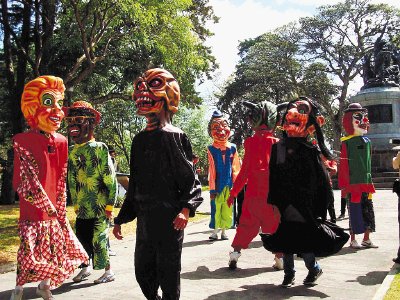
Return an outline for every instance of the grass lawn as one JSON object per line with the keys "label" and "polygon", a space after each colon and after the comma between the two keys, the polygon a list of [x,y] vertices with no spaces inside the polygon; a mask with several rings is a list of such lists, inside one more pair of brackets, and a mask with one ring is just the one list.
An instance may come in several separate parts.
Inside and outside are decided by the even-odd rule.
{"label": "grass lawn", "polygon": [[[18,235],[19,204],[13,205],[0,205],[0,265],[15,262],[20,241]],[[122,232],[124,236],[134,235],[136,230],[136,220],[130,223],[122,225]],[[74,227],[76,215],[75,214],[72,206],[67,206],[67,216],[70,221],[71,226]],[[195,222],[209,216],[198,212],[195,217],[190,219],[189,222]],[[114,213],[115,217],[119,213],[120,208],[115,208]],[[115,238],[110,230],[110,240],[116,239]]]}
{"label": "grass lawn", "polygon": [[400,291],[400,267],[398,267],[394,278],[391,284],[390,288],[386,294],[384,298],[384,300],[395,300],[399,299]]}

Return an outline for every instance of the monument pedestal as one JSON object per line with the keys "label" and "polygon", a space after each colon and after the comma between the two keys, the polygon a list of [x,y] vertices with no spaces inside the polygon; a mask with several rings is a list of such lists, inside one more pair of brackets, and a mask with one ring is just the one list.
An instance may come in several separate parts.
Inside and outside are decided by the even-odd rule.
{"label": "monument pedestal", "polygon": [[370,122],[370,127],[367,136],[371,141],[372,147],[372,168],[373,172],[388,172],[393,171],[392,164],[392,158],[396,155],[398,150],[393,150],[394,145],[390,143],[390,139],[400,139],[400,87],[374,87],[361,90],[355,96],[351,97],[350,102],[358,102],[364,107],[368,109],[368,113]]}

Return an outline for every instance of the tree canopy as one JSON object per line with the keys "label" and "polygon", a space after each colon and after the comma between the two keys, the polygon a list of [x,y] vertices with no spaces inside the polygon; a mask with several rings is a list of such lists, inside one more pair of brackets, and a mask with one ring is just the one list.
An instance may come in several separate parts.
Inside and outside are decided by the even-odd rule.
{"label": "tree canopy", "polygon": [[237,105],[243,100],[255,102],[266,100],[276,103],[292,100],[295,95],[305,95],[314,98],[324,107],[330,135],[330,139],[334,149],[338,149],[342,129],[341,124],[342,112],[348,102],[349,92],[349,86],[362,72],[362,58],[371,51],[377,38],[384,36],[395,42],[400,25],[400,15],[399,10],[384,4],[374,5],[368,0],[347,0],[341,3],[319,7],[314,16],[299,19],[299,22],[292,23],[264,34],[254,39],[244,41],[239,44],[239,52],[241,59],[237,65],[233,80],[227,83],[224,91],[219,97],[217,105],[221,110],[229,114],[235,131],[234,141],[239,144],[249,132],[243,117],[243,109]]}
{"label": "tree canopy", "polygon": [[96,105],[112,99],[130,99],[131,82],[146,69],[157,66],[168,69],[180,82],[183,100],[188,104],[197,105],[201,102],[194,88],[195,80],[203,78],[216,68],[215,58],[211,54],[210,48],[203,45],[202,41],[212,34],[206,27],[206,22],[217,20],[207,0],[171,0],[165,1],[143,0],[98,0],[80,1],[76,0],[12,1],[2,0],[1,13],[1,32],[3,40],[3,48],[1,52],[1,69],[6,80],[2,80],[0,87],[6,95],[4,102],[6,109],[15,113],[2,115],[2,119],[9,121],[4,125],[3,133],[13,134],[22,131],[24,124],[19,105],[19,100],[25,83],[39,75],[50,74],[63,78],[68,90],[73,89],[73,97],[87,99]]}

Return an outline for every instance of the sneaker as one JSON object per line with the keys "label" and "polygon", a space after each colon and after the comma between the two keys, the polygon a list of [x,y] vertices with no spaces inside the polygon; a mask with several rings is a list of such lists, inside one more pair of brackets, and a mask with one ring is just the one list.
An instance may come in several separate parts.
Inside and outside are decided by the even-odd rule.
{"label": "sneaker", "polygon": [[91,275],[91,273],[87,268],[83,268],[77,275],[78,276],[73,277],[73,281],[76,283],[78,283],[82,281],[86,278]]}
{"label": "sneaker", "polygon": [[212,233],[209,237],[210,240],[218,240],[218,237],[216,233]]}
{"label": "sneaker", "polygon": [[344,214],[340,214],[337,218],[338,220],[343,219],[345,218],[345,214],[343,213]]}
{"label": "sneaker", "polygon": [[396,264],[400,264],[400,257],[396,257],[398,258],[394,258],[392,259],[394,263],[395,262]]}
{"label": "sneaker", "polygon": [[221,233],[221,240],[229,240],[228,235],[227,237],[226,233]]}
{"label": "sneaker", "polygon": [[361,249],[361,246],[358,244],[357,240],[354,240],[350,242],[350,248],[357,249]]}
{"label": "sneaker", "polygon": [[110,282],[115,280],[115,274],[113,273],[104,273],[101,277],[95,280],[94,281],[95,284],[105,283]]}
{"label": "sneaker", "polygon": [[238,259],[241,255],[241,253],[236,251],[234,251],[229,253],[229,268],[232,269],[236,269],[237,267],[237,263]]}
{"label": "sneaker", "polygon": [[24,289],[15,288],[12,292],[10,299],[11,300],[22,300],[23,290]]}
{"label": "sneaker", "polygon": [[55,299],[52,294],[49,288],[45,289],[40,289],[40,283],[36,289],[36,295],[41,297],[45,300],[53,300]]}
{"label": "sneaker", "polygon": [[312,270],[314,271],[309,271],[307,276],[306,277],[303,282],[304,285],[312,286],[316,285],[316,282],[318,278],[323,274],[322,269],[317,270],[319,271]]}
{"label": "sneaker", "polygon": [[285,274],[284,277],[284,279],[281,285],[282,286],[280,287],[289,288],[293,285],[295,284],[295,277],[293,273],[293,275],[289,275]]}
{"label": "sneaker", "polygon": [[283,263],[283,259],[281,258],[275,257],[274,260],[275,262],[272,267],[276,270],[283,270],[284,268]]}
{"label": "sneaker", "polygon": [[368,248],[378,248],[378,246],[374,244],[373,243],[372,241],[368,239],[369,240],[363,240],[361,244],[363,247]]}

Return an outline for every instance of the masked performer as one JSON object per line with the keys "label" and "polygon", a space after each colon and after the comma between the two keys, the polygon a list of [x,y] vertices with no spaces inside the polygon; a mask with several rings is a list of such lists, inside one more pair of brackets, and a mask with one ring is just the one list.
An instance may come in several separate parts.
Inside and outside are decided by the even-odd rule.
{"label": "masked performer", "polygon": [[[343,189],[343,194],[347,195],[349,212],[349,217],[351,237],[350,247],[358,249],[362,247],[373,248],[378,248],[369,238],[370,232],[375,232],[375,221],[372,194],[376,191],[372,182],[371,169],[371,142],[365,135],[369,128],[369,123],[367,109],[362,107],[359,103],[351,103],[344,112],[342,123],[347,135],[340,140],[342,141],[338,177],[339,188]],[[365,233],[360,247],[355,238],[355,234],[360,234]]]}
{"label": "masked performer", "polygon": [[177,112],[180,99],[180,89],[176,80],[167,70],[156,68],[147,71],[135,81],[133,99],[136,105],[138,115],[144,115],[147,119],[147,127],[133,138],[131,150],[130,173],[129,187],[126,198],[116,220],[113,232],[117,239],[122,239],[120,225],[132,221],[137,217],[136,246],[135,255],[135,275],[143,293],[147,299],[161,299],[158,293],[158,287],[163,291],[162,299],[179,299],[180,295],[180,279],[182,246],[185,228],[188,222],[188,218],[194,216],[196,208],[200,205],[203,200],[201,196],[201,186],[197,178],[193,163],[193,156],[191,144],[186,134],[180,129],[171,124],[173,114]]}
{"label": "masked performer", "polygon": [[41,76],[31,81],[25,85],[21,101],[21,109],[30,129],[26,132],[15,135],[13,139],[13,145],[15,154],[14,167],[13,187],[18,192],[20,203],[19,233],[21,241],[17,259],[17,286],[12,294],[11,299],[22,299],[22,287],[25,283],[41,281],[36,290],[37,295],[45,299],[53,299],[50,289],[60,286],[64,280],[68,278],[81,263],[87,263],[88,257],[85,251],[74,234],[66,217],[66,182],[68,149],[66,137],[56,133],[64,116],[62,109],[65,87],[61,78],[50,76]]}
{"label": "masked performer", "polygon": [[101,142],[95,140],[94,132],[95,126],[99,124],[101,116],[99,112],[93,108],[91,104],[85,101],[77,101],[65,110],[67,114],[68,131],[75,144],[69,155],[68,164],[68,184],[74,209],[77,215],[76,224],[76,234],[92,261],[92,265],[83,264],[80,273],[73,278],[73,282],[80,282],[91,274],[91,269],[105,269],[105,273],[93,282],[97,284],[109,282],[115,280],[115,274],[111,271],[108,242],[109,219],[111,219],[116,196],[116,188],[117,184],[114,167],[106,145]]}
{"label": "masked performer", "polygon": [[[306,285],[314,285],[323,272],[316,259],[316,254],[328,251],[322,247],[328,247],[327,243],[318,236],[320,222],[317,220],[326,218],[327,207],[330,200],[329,192],[331,188],[327,171],[321,159],[321,153],[328,159],[333,159],[324,143],[324,138],[320,126],[323,120],[319,113],[317,103],[306,97],[301,97],[288,103],[287,110],[283,117],[283,123],[284,137],[277,143],[272,146],[270,165],[270,181],[268,203],[277,207],[281,216],[281,221],[275,234],[271,235],[267,238],[263,237],[264,247],[271,251],[283,252],[284,278],[281,287],[291,287],[295,282],[294,253],[301,254],[309,273],[303,282]],[[308,141],[308,135],[315,130],[318,146]],[[338,247],[341,248],[348,238],[348,234],[346,240]],[[267,247],[268,240],[272,243]]]}
{"label": "masked performer", "polygon": [[[278,139],[273,137],[273,133],[276,121],[276,106],[266,101],[256,104],[246,101],[242,103],[248,108],[248,120],[254,132],[254,136],[247,138],[244,142],[245,153],[242,166],[234,184],[233,184],[227,204],[231,206],[235,198],[247,183],[240,222],[236,230],[236,234],[232,244],[234,251],[230,253],[229,266],[232,269],[236,269],[237,261],[241,254],[241,249],[246,249],[253,238],[257,236],[261,226],[262,232],[269,233],[274,233],[278,227],[279,219],[273,212],[273,206],[266,203],[269,187],[269,161],[272,145],[276,143]],[[283,269],[282,255],[276,254],[274,267],[277,269]]]}
{"label": "masked performer", "polygon": [[240,162],[236,147],[237,146],[227,141],[230,135],[230,128],[227,120],[220,111],[216,110],[213,114],[208,127],[209,134],[213,139],[213,144],[208,147],[208,152],[209,170],[208,175],[210,194],[211,216],[209,227],[214,230],[208,239],[213,240],[218,240],[217,232],[222,228],[221,237],[222,240],[226,240],[229,238],[224,231],[233,225],[233,212],[232,208],[228,206],[227,202],[230,191],[240,169]]}

